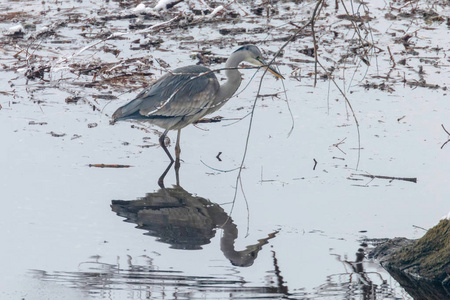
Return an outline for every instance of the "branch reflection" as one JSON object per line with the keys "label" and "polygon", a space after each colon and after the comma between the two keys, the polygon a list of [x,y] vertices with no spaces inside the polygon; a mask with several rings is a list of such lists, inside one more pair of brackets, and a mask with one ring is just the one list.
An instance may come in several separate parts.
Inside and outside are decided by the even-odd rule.
{"label": "branch reflection", "polygon": [[259,240],[254,244],[248,246],[243,250],[239,251],[235,250],[235,241],[238,237],[238,229],[233,220],[224,210],[221,206],[206,199],[192,194],[182,188],[179,184],[178,168],[175,168],[177,184],[170,188],[164,187],[164,178],[171,167],[172,162],[162,175],[158,181],[160,189],[137,199],[129,201],[121,200],[112,200],[111,209],[119,216],[126,218],[126,222],[137,224],[136,228],[146,230],[144,234],[156,237],[159,242],[170,244],[171,248],[189,250],[202,249],[202,246],[210,243],[211,239],[215,236],[217,229],[223,229],[220,245],[221,250],[226,258],[235,266],[246,267],[251,266],[257,258],[258,253],[269,240],[275,237],[277,232],[272,232],[265,238]]}

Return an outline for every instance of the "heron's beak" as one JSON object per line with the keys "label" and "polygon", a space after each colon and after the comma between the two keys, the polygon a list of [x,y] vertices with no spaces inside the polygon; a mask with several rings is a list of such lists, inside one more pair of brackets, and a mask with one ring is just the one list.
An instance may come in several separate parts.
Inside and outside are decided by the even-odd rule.
{"label": "heron's beak", "polygon": [[280,73],[271,66],[267,68],[268,71],[272,73],[272,74],[278,78],[283,79],[285,79]]}
{"label": "heron's beak", "polygon": [[[276,69],[271,66],[270,66],[266,68],[268,69],[267,70],[271,73],[276,77],[281,79],[285,79]],[[263,65],[268,65],[268,63],[264,60],[260,60],[260,63]]]}

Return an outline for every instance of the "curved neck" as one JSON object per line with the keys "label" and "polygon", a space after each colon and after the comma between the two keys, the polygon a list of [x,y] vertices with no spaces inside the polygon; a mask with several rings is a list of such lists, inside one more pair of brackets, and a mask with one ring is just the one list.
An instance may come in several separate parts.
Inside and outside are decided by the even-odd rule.
{"label": "curved neck", "polygon": [[227,79],[225,83],[220,86],[220,90],[215,99],[217,103],[226,101],[226,100],[230,99],[240,86],[242,80],[241,77],[241,73],[236,69],[231,68],[237,68],[244,59],[244,55],[239,52],[232,54],[228,59],[225,66],[227,69],[225,72]]}

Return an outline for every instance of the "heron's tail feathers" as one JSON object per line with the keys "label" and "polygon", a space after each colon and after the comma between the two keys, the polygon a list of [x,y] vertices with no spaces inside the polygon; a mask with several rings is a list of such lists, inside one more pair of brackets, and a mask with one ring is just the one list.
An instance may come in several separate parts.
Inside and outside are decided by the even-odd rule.
{"label": "heron's tail feathers", "polygon": [[117,109],[112,116],[113,123],[120,120],[127,119],[133,116],[134,118],[137,113],[139,113],[139,108],[142,101],[141,99],[136,99]]}

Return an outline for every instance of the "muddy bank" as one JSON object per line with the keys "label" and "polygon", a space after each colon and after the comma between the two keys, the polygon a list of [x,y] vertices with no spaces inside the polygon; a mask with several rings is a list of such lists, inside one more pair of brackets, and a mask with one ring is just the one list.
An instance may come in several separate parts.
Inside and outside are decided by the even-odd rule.
{"label": "muddy bank", "polygon": [[409,240],[405,238],[397,238],[389,240],[377,246],[371,253],[371,257],[377,259],[381,264],[402,287],[415,299],[450,299],[450,220],[441,220],[439,224],[429,230],[421,239],[415,240]]}

